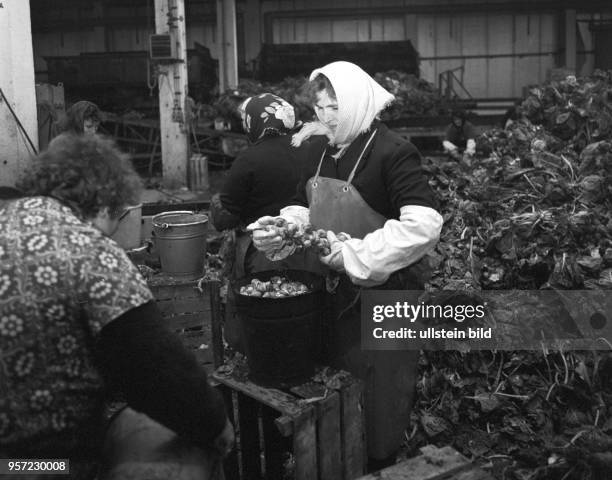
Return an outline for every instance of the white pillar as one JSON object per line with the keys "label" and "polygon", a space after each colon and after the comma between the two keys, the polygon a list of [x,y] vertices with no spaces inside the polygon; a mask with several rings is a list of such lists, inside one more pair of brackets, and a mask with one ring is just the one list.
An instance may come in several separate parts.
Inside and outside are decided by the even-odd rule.
{"label": "white pillar", "polygon": [[10,106],[21,123],[37,150],[38,147],[38,136],[34,70],[29,1],[19,0],[0,0],[0,87],[8,101],[8,105],[0,98],[0,185],[13,186],[20,176],[31,164],[33,153],[31,147],[20,130],[15,119],[8,108]]}
{"label": "white pillar", "polygon": [[217,16],[217,42],[219,46],[219,91],[223,92],[229,89],[236,88],[238,83],[237,44],[236,9],[235,0],[217,0],[216,6]]}
{"label": "white pillar", "polygon": [[185,22],[184,0],[155,0],[155,21],[157,34],[172,34],[175,41],[178,61],[173,63],[159,65],[160,73],[158,81],[159,89],[160,124],[163,177],[164,186],[168,188],[179,188],[187,185],[187,179],[189,148],[189,140],[187,127],[184,121],[185,100],[188,86]]}

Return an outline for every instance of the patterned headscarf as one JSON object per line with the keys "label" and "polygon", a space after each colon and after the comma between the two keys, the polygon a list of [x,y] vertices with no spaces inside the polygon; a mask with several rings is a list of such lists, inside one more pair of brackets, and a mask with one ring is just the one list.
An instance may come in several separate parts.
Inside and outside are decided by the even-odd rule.
{"label": "patterned headscarf", "polygon": [[241,104],[239,109],[243,122],[243,126],[247,134],[248,139],[254,144],[266,136],[273,136],[284,135],[291,131],[296,125],[296,120],[293,106],[283,99],[270,93],[264,93],[257,96],[250,97]]}

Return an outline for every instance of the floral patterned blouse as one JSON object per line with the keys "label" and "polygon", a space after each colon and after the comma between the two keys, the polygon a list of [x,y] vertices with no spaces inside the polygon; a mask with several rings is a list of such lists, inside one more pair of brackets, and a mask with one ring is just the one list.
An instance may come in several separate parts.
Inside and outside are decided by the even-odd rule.
{"label": "floral patterned blouse", "polygon": [[128,311],[153,299],[146,282],[121,248],[97,229],[79,219],[70,209],[53,199],[45,197],[31,197],[11,202],[0,209],[0,452],[16,445],[40,444],[52,446],[62,452],[81,444],[94,435],[100,418],[103,399],[103,382],[93,362],[93,344],[103,326]]}

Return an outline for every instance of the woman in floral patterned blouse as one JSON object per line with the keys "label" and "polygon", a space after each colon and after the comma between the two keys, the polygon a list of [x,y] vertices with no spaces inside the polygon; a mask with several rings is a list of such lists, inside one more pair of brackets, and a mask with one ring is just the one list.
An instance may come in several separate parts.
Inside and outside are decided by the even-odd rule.
{"label": "woman in floral patterned blouse", "polygon": [[79,465],[92,465],[99,456],[106,426],[102,418],[103,403],[110,392],[121,392],[130,407],[119,415],[122,427],[136,422],[151,441],[159,432],[166,442],[170,430],[203,456],[204,449],[226,453],[233,441],[233,431],[227,419],[222,399],[207,383],[206,374],[176,336],[165,327],[147,284],[121,248],[108,237],[116,230],[124,207],[139,202],[140,180],[129,162],[110,141],[96,136],[77,136],[62,135],[54,140],[19,185],[27,197],[6,203],[0,210],[0,457],[70,458],[72,477],[88,478],[88,473],[79,470]]}

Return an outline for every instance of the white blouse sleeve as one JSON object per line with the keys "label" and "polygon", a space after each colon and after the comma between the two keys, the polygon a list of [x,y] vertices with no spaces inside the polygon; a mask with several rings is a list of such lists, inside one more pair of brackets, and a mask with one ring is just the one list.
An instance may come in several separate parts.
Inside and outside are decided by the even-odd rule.
{"label": "white blouse sleeve", "polygon": [[368,287],[383,284],[392,273],[414,263],[420,259],[434,247],[439,238],[443,222],[442,216],[434,209],[421,206],[409,205],[401,208],[399,220],[391,219],[386,222],[383,227],[368,234],[362,239],[351,239],[344,242],[342,251],[345,271],[354,284]]}

